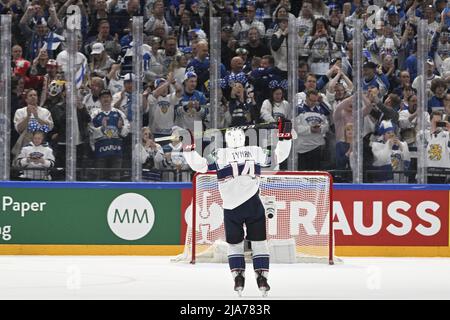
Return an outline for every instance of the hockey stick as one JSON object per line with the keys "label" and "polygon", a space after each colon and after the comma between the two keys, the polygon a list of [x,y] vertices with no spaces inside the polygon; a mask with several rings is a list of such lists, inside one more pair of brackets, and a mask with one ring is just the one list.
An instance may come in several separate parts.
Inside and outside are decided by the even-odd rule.
{"label": "hockey stick", "polygon": [[[255,125],[239,126],[226,128],[214,129],[209,129],[201,133],[203,134],[203,135],[208,132],[217,131],[224,131],[232,128],[245,130],[250,129],[260,129],[270,125],[276,125],[279,123],[277,122],[264,122],[266,123],[253,124]],[[174,135],[170,135],[170,136],[159,137],[154,139],[155,142],[159,142],[163,141],[174,140],[178,138],[179,136]]]}

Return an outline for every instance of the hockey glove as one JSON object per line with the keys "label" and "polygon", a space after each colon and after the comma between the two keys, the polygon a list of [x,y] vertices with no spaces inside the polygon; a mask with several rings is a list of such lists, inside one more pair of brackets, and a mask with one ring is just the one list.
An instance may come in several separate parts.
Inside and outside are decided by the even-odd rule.
{"label": "hockey glove", "polygon": [[288,140],[292,139],[292,123],[290,120],[286,119],[279,118],[278,123],[278,136],[279,140]]}

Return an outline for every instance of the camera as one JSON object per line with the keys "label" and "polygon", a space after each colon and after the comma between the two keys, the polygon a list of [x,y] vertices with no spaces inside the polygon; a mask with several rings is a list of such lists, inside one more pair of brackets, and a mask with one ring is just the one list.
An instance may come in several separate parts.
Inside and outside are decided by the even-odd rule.
{"label": "camera", "polygon": [[440,121],[436,122],[436,127],[442,128],[446,128],[447,126],[447,122],[445,121]]}

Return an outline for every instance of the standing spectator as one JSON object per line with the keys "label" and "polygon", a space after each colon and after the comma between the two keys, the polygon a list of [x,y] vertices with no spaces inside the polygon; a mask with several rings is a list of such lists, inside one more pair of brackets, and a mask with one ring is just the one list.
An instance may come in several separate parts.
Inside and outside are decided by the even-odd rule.
{"label": "standing spectator", "polygon": [[42,106],[46,100],[48,96],[48,91],[50,83],[54,80],[60,79],[60,81],[62,77],[58,72],[58,66],[57,61],[53,59],[49,59],[46,64],[46,71],[47,71],[43,78],[42,90],[40,104]]}
{"label": "standing spectator", "polygon": [[450,128],[450,124],[446,121],[444,121],[442,111],[437,110],[432,112],[431,117],[431,126],[429,130],[425,130],[425,143],[427,144],[426,151],[427,159],[428,183],[448,183],[448,179],[446,175],[446,171],[448,172],[450,168],[450,136],[449,132]]}
{"label": "standing spectator", "polygon": [[[161,44],[162,40],[160,37],[152,36],[149,40],[149,44],[151,48],[150,54],[151,58],[149,62],[148,68],[145,72],[145,82],[153,82],[155,79],[163,77],[165,72],[163,64],[163,59],[162,55],[164,51],[161,49],[162,45]],[[131,67],[129,71],[131,73]]]}
{"label": "standing spectator", "polygon": [[[98,30],[99,22],[104,20],[108,20],[109,16],[108,11],[106,0],[95,0],[93,5],[90,9],[90,13],[89,18],[90,26],[89,31],[87,36],[90,37],[95,36],[95,35]],[[72,1],[67,1],[66,4],[68,4],[74,0],[70,0]]]}
{"label": "standing spectator", "polygon": [[325,75],[329,68],[329,63],[332,59],[340,57],[340,53],[330,34],[329,28],[325,19],[321,18],[317,18],[314,22],[310,37],[306,41],[305,46],[308,50],[309,55],[308,62],[310,64],[310,68],[311,72],[317,75]]}
{"label": "standing spectator", "polygon": [[[241,56],[235,56],[231,61],[230,66],[231,70],[223,80],[221,85],[222,89],[226,90],[224,94],[227,99],[229,97],[229,93],[235,82],[239,82],[245,86],[247,82],[247,78],[245,73],[243,71],[244,63],[245,63]],[[246,49],[238,48],[237,50],[244,50]]]}
{"label": "standing spectator", "polygon": [[305,84],[307,75],[309,72],[309,66],[307,62],[302,60],[298,62],[298,91],[301,92],[305,90]]}
{"label": "standing spectator", "polygon": [[191,15],[189,11],[185,10],[182,14],[181,16],[179,25],[175,27],[176,38],[178,47],[182,48],[186,47],[190,47],[191,43],[191,40],[189,36],[189,30],[193,29],[195,27],[192,22],[191,19]]}
{"label": "standing spectator", "polygon": [[105,79],[110,71],[111,68],[115,61],[108,55],[102,43],[96,43],[92,45],[91,57],[92,59],[90,64],[90,68],[92,76],[96,76]]}
{"label": "standing spectator", "polygon": [[[269,88],[271,82],[274,81],[278,83],[282,82],[283,78],[282,77],[283,72],[276,67],[274,58],[270,54],[262,57],[260,64],[260,67],[252,71],[249,76],[250,83],[253,85],[254,89],[255,100],[257,105],[257,109],[261,109],[260,108],[264,100],[270,98],[270,91],[266,89]],[[259,119],[259,117],[256,118]]]}
{"label": "standing spectator", "polygon": [[[53,80],[49,86],[49,95],[45,105],[50,112],[54,123],[53,129],[49,132],[50,144],[55,153],[56,161],[56,167],[65,167],[66,159],[66,144],[67,140],[66,133],[66,98],[65,85],[63,80]],[[75,125],[74,139],[77,150],[77,161],[79,165],[84,166],[85,159],[88,155],[87,152],[89,133],[88,128],[91,118],[88,112],[81,102],[78,96],[76,103],[77,109],[77,115],[75,120],[76,126]]]}
{"label": "standing spectator", "polygon": [[271,42],[271,52],[274,59],[275,66],[281,71],[281,76],[285,79],[287,79],[287,53],[288,31],[288,18],[279,18],[278,23],[279,29],[272,35]]}
{"label": "standing spectator", "polygon": [[229,104],[229,112],[231,115],[231,126],[238,126],[247,125],[252,123],[252,115],[253,111],[256,107],[255,102],[253,96],[250,96],[250,101],[248,102],[244,88],[243,84],[239,82],[235,82],[232,87],[231,92]]}
{"label": "standing spectator", "polygon": [[[418,131],[417,128],[418,123],[417,102],[417,97],[415,93],[410,94],[412,95],[407,96],[407,107],[403,109],[399,112],[399,118],[400,134],[402,141],[406,142],[411,153],[416,152],[417,150],[417,141],[416,139]],[[409,170],[413,172],[417,170],[417,157],[411,156],[411,160]],[[430,117],[429,113],[425,111],[424,113],[425,119],[425,128],[430,128]],[[415,181],[415,174],[409,174],[409,182],[411,183]]]}
{"label": "standing spectator", "polygon": [[411,96],[416,94],[417,93],[415,89],[410,86],[405,86],[403,89],[402,94],[403,98],[400,106],[400,110],[408,109],[409,103],[408,104],[409,99]]}
{"label": "standing spectator", "polygon": [[340,47],[351,39],[351,34],[348,33],[344,21],[344,16],[336,5],[330,8],[331,15],[330,13],[329,25],[330,35],[335,43]]}
{"label": "standing spectator", "polygon": [[[336,144],[336,170],[347,171],[351,170],[350,160],[352,151],[353,135],[353,123],[347,123],[344,127],[344,141],[339,141],[341,142]],[[340,182],[351,182],[351,176],[346,172],[338,172],[338,175],[343,181]]]}
{"label": "standing spectator", "polygon": [[97,43],[101,43],[103,45],[104,49],[109,56],[113,59],[117,59],[117,58],[121,51],[121,47],[119,43],[119,37],[116,33],[113,38],[110,33],[110,23],[106,20],[100,20],[98,26],[98,32],[96,36],[93,36],[87,39],[86,44],[84,49],[86,54],[90,54],[93,49],[93,45]]}
{"label": "standing spectator", "polygon": [[[182,96],[183,92],[183,88],[175,82],[173,73],[169,73],[168,79],[160,78],[155,80],[154,87],[154,91],[148,97],[148,109],[150,122],[149,125],[153,134],[157,137],[166,136],[170,135],[174,125],[175,113],[175,108]],[[171,85],[175,85],[176,90],[170,93]]]}
{"label": "standing spectator", "polygon": [[242,47],[246,45],[248,41],[248,32],[251,27],[256,27],[261,35],[265,35],[265,27],[263,23],[255,19],[256,9],[255,5],[249,3],[245,8],[244,6],[243,10],[244,19],[236,21],[233,26],[233,34],[235,38],[239,41],[239,45]]}
{"label": "standing spectator", "polygon": [[335,76],[329,81],[326,91],[326,97],[331,109],[331,110],[335,110],[336,105],[343,101],[344,99],[352,93],[353,89],[353,83],[344,73],[340,67]]}
{"label": "standing spectator", "polygon": [[[436,68],[440,71],[442,76],[443,67],[442,64],[444,60],[450,57],[450,43],[449,38],[450,32],[450,28],[446,26],[441,26],[435,33],[431,41],[431,47],[428,54],[436,63]],[[440,25],[443,25],[442,20]]]}
{"label": "standing spectator", "polygon": [[117,92],[113,97],[112,104],[113,108],[117,109],[125,114],[128,121],[132,121],[132,109],[131,102],[132,104],[133,85],[133,81],[135,77],[132,73],[129,73],[124,76],[123,82],[124,80],[124,88],[121,92]]}
{"label": "standing spectator", "polygon": [[248,52],[248,59],[250,60],[254,57],[262,57],[266,55],[270,55],[271,54],[270,50],[266,44],[262,41],[260,32],[257,27],[251,27],[248,31],[248,42],[244,47]]}
{"label": "standing spectator", "polygon": [[230,68],[230,62],[234,54],[237,41],[233,38],[233,30],[231,26],[230,25],[226,25],[222,27],[221,32],[221,60],[226,69],[229,70]]}
{"label": "standing spectator", "polygon": [[161,181],[161,173],[160,169],[164,168],[163,167],[164,155],[163,149],[160,144],[155,143],[153,139],[153,135],[149,127],[144,127],[141,129],[142,139],[141,143],[136,146],[136,150],[142,164],[143,174],[143,179],[150,181]]}
{"label": "standing spectator", "polygon": [[179,104],[175,110],[175,122],[179,127],[193,131],[194,129],[194,121],[204,121],[206,117],[207,112],[206,103],[207,105],[207,100],[205,96],[202,92],[195,89],[197,86],[197,76],[193,71],[189,71],[185,74],[185,78],[183,82],[184,89],[184,93]]}
{"label": "standing spectator", "polygon": [[319,95],[316,89],[310,89],[306,91],[306,100],[301,109],[299,114],[295,119],[295,126],[298,130],[298,139],[295,139],[297,155],[297,167],[299,171],[306,170],[321,170],[322,151],[322,147],[325,146],[325,135],[328,131],[329,127],[327,119],[318,107],[319,103]]}
{"label": "standing spectator", "polygon": [[[318,85],[317,84],[317,79],[315,75],[309,72],[306,77],[305,87],[303,92],[299,92],[296,96],[297,104],[296,108],[297,115],[300,113],[307,98],[306,92],[309,90],[317,90]],[[319,98],[318,103],[318,107],[325,116],[330,116],[332,111],[329,104],[325,94],[318,92]],[[329,71],[330,74],[336,71],[336,72],[340,69],[336,66],[333,66]]]}
{"label": "standing spectator", "polygon": [[30,73],[32,75],[44,75],[48,73],[47,66],[49,59],[47,50],[43,49],[40,49],[38,54],[36,58],[32,61]]}
{"label": "standing spectator", "polygon": [[[50,6],[49,11],[51,18],[47,23],[46,19],[43,16],[42,7],[37,4],[33,5],[29,5],[25,13],[21,19],[19,25],[23,35],[28,39],[26,47],[29,49],[25,57],[31,61],[37,56],[40,49],[46,44],[49,55],[50,58],[54,58],[53,51],[61,42],[62,38],[53,32],[49,31],[49,27],[54,28],[54,26],[59,33],[62,29],[62,25],[56,15],[56,11],[54,5]],[[30,28],[30,24],[34,24],[32,29]]]}
{"label": "standing spectator", "polygon": [[396,94],[401,98],[403,99],[403,92],[404,88],[409,87],[411,87],[411,80],[409,72],[406,70],[404,70],[400,72],[399,77],[399,82],[392,92]]}
{"label": "standing spectator", "polygon": [[14,125],[16,130],[20,135],[12,151],[13,155],[18,155],[22,147],[30,142],[32,133],[36,131],[41,131],[45,133],[49,132],[53,127],[53,120],[50,112],[46,109],[38,106],[38,96],[36,90],[31,89],[25,93],[25,98],[26,106],[17,110],[14,115]]}
{"label": "standing spectator", "polygon": [[[336,105],[333,115],[333,121],[335,129],[336,149],[336,158],[341,150],[345,149],[346,136],[344,130],[345,126],[349,123],[353,123],[353,96],[349,96],[343,100],[343,101]],[[367,98],[363,95],[364,103],[362,114],[363,117],[366,121],[366,118],[372,110],[372,106]],[[342,146],[339,144],[345,144]]]}
{"label": "standing spectator", "polygon": [[129,29],[129,21],[133,19],[133,17],[141,15],[140,11],[140,7],[139,0],[128,0],[125,8],[121,8],[118,12],[114,14],[114,19],[111,24],[112,28],[111,33],[114,34],[118,34],[119,38],[125,35]]}
{"label": "standing spectator", "polygon": [[[303,1],[302,8],[299,15],[297,19],[297,23],[299,34],[300,40],[299,38],[299,43],[306,43],[306,39],[311,33],[313,27],[314,21],[312,10],[312,4],[307,1]],[[300,56],[304,57],[308,57],[308,50],[300,50]]]}
{"label": "standing spectator", "polygon": [[105,85],[103,80],[101,78],[97,77],[93,77],[91,80],[90,89],[87,90],[87,94],[83,97],[82,103],[91,116],[95,112],[101,108],[100,97],[100,93],[105,89]]}
{"label": "standing spectator", "polygon": [[164,30],[164,34],[167,35],[171,29],[171,27],[164,17],[165,10],[164,9],[164,1],[162,0],[158,0],[153,3],[152,9],[152,13],[150,17],[144,26],[144,31],[148,34],[154,34],[154,32],[157,26],[161,26]]}
{"label": "standing spectator", "polygon": [[187,71],[194,72],[197,77],[197,85],[196,89],[201,92],[205,94],[207,91],[205,84],[209,79],[209,75],[210,71],[209,72],[210,62],[209,57],[208,42],[204,40],[200,40],[197,45],[197,53],[193,60],[189,63],[187,67]]}
{"label": "standing spectator", "polygon": [[312,11],[315,18],[320,17],[327,19],[329,15],[329,10],[326,4],[321,0],[311,0],[312,7]]}
{"label": "standing spectator", "polygon": [[172,64],[169,69],[170,72],[173,72],[175,81],[180,84],[183,82],[184,76],[186,72],[186,68],[188,63],[188,58],[186,54],[182,54],[182,55],[177,56]]}
{"label": "standing spectator", "polygon": [[430,89],[432,93],[431,97],[428,101],[428,113],[432,114],[432,111],[439,110],[444,110],[444,100],[446,96],[447,90],[447,83],[444,79],[438,78],[440,79],[436,79],[432,80]]}
{"label": "standing spectator", "polygon": [[371,146],[374,159],[373,164],[373,169],[379,171],[373,176],[374,181],[381,183],[392,183],[394,180],[394,171],[404,171],[409,169],[410,156],[408,146],[406,142],[401,141],[396,135],[394,126],[390,120],[383,120],[380,125],[378,132],[382,137],[381,141],[375,141],[371,142]]}
{"label": "standing spectator", "polygon": [[271,123],[278,122],[279,119],[291,119],[289,102],[284,99],[284,93],[282,87],[275,87],[271,92],[271,98],[265,100],[262,105],[261,110],[261,120],[264,122],[269,122]]}
{"label": "standing spectator", "polygon": [[400,46],[398,60],[398,65],[406,69],[405,66],[406,59],[415,53],[417,49],[417,40],[416,36],[417,32],[417,26],[406,21],[402,36],[400,40]]}
{"label": "standing spectator", "polygon": [[371,87],[376,87],[379,91],[382,96],[386,95],[389,85],[387,78],[383,74],[379,76],[376,72],[377,66],[378,65],[371,61],[369,61],[363,64],[363,80],[362,89],[366,92]]}
{"label": "standing spectator", "polygon": [[399,84],[399,79],[393,57],[389,54],[385,54],[382,59],[382,64],[378,71],[379,73],[384,75],[388,82],[389,83],[388,92],[393,92],[393,91]]}
{"label": "standing spectator", "polygon": [[164,49],[159,51],[160,56],[160,60],[163,67],[163,73],[164,75],[168,75],[170,65],[174,62],[177,56],[181,55],[181,53],[178,49],[177,45],[177,41],[176,37],[172,36],[168,36],[164,41]]}
{"label": "standing spectator", "polygon": [[[123,150],[122,145],[123,138],[127,136],[129,131],[129,123],[125,115],[119,110],[112,107],[112,99],[111,92],[106,89],[100,93],[101,110],[95,110],[92,116],[92,121],[90,125],[91,135],[91,144],[95,153],[96,167],[99,169],[98,174],[98,180],[110,179],[116,181],[120,181],[120,168],[122,167]],[[104,169],[119,169],[119,170],[110,171]]]}
{"label": "standing spectator", "polygon": [[[430,99],[432,95],[431,88],[431,84],[434,79],[438,79],[441,77],[435,74],[435,64],[433,60],[431,59],[427,59],[426,64],[426,75],[427,79],[426,82],[426,92],[429,99]],[[419,83],[421,83],[422,75],[418,75],[414,80],[412,84],[412,87],[417,90],[419,89]]]}

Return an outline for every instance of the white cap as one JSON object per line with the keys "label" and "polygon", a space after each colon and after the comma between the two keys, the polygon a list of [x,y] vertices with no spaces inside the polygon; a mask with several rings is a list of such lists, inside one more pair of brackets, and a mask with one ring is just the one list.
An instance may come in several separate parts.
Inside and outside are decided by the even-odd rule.
{"label": "white cap", "polygon": [[103,52],[105,50],[103,44],[101,43],[95,43],[92,45],[92,49],[91,54],[99,54]]}
{"label": "white cap", "polygon": [[123,80],[126,81],[133,81],[135,77],[134,74],[130,73],[128,73],[124,75]]}

